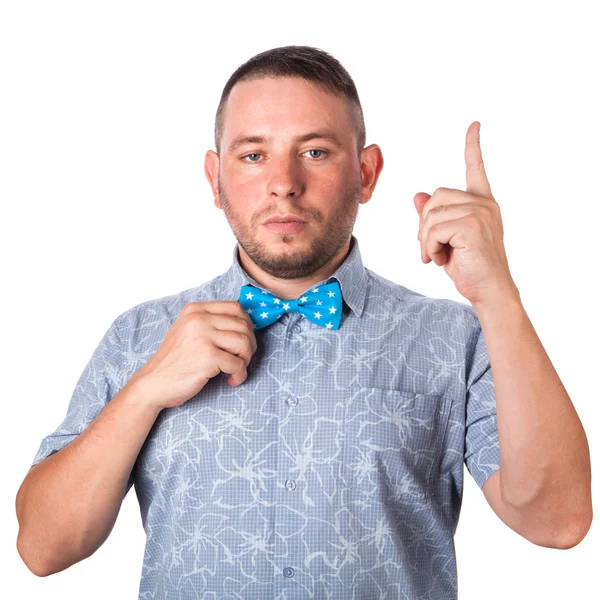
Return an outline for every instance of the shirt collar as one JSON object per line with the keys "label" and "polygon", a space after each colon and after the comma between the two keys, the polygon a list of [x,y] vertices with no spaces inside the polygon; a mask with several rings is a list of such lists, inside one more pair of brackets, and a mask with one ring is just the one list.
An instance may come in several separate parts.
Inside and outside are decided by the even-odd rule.
{"label": "shirt collar", "polygon": [[[362,262],[358,240],[353,234],[351,240],[350,250],[344,261],[331,276],[313,285],[305,291],[336,279],[341,287],[343,300],[358,317],[362,314],[365,301],[367,285],[367,275]],[[235,300],[239,299],[240,288],[244,285],[252,285],[261,289],[265,289],[244,270],[239,261],[238,248],[237,242],[233,250],[233,258],[231,266],[221,277],[227,291],[228,299]]]}

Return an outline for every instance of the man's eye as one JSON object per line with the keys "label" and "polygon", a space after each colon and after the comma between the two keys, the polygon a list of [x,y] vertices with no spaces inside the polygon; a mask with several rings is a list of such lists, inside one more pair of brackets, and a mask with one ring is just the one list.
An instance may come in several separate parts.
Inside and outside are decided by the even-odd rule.
{"label": "man's eye", "polygon": [[[324,154],[328,153],[326,151],[318,149],[311,149],[306,152],[315,152]],[[313,157],[315,156],[311,157],[314,158],[318,159],[320,157]]]}
{"label": "man's eye", "polygon": [[[256,163],[259,161],[251,159],[247,161],[244,159],[248,159],[250,157],[258,157],[263,156],[259,153],[251,153],[241,157],[244,162]],[[320,153],[322,155],[329,153],[323,150],[317,149],[310,149],[303,154],[305,154],[308,152],[316,153]],[[316,160],[322,160],[322,156],[312,156],[310,157]]]}

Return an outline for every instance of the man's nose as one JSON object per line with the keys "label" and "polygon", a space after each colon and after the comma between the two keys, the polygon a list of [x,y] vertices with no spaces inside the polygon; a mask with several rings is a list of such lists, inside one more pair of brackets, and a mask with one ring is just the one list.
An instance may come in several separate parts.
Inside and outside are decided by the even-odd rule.
{"label": "man's nose", "polygon": [[284,198],[289,197],[297,197],[301,195],[304,189],[304,179],[301,165],[297,164],[293,157],[288,157],[277,159],[271,159],[268,186],[268,193]]}

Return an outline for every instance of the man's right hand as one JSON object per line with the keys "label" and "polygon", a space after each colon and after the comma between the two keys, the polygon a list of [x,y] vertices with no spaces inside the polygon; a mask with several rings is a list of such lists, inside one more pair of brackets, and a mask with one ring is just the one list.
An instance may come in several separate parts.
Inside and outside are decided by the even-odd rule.
{"label": "man's right hand", "polygon": [[235,386],[244,382],[247,377],[247,368],[257,347],[254,331],[254,323],[238,301],[190,302],[184,306],[175,322],[169,329],[163,341],[150,360],[134,374],[127,384],[140,385],[144,390],[145,401],[151,402],[158,410],[179,406],[197,394],[206,384],[208,380],[221,372],[228,373],[228,383]]}

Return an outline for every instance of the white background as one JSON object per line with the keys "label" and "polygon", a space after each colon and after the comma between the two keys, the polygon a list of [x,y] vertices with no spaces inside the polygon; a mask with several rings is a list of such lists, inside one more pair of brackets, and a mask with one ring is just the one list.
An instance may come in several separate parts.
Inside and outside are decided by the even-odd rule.
{"label": "white background", "polygon": [[[3,333],[0,358],[3,369],[3,424],[0,449],[4,466],[0,513],[0,556],[3,598],[122,599],[137,597],[145,539],[134,489],[129,492],[110,537],[93,556],[56,575],[39,579],[28,570],[16,552],[15,496],[43,437],[53,431],[63,418],[77,379],[113,318],[135,304],[199,285],[228,269],[235,241],[222,212],[215,207],[203,169],[204,153],[213,147],[214,116],[222,89],[231,72],[254,54],[273,47],[293,44],[318,46],[336,56],[354,77],[366,116],[367,141],[381,146],[386,163],[372,200],[361,207],[354,231],[360,241],[364,264],[376,272],[419,293],[464,301],[441,266],[421,263],[414,194],[442,187],[465,188],[464,140],[468,124],[480,120],[482,150],[492,190],[502,212],[509,265],[525,307],[585,426],[594,463],[599,460],[598,359],[599,156],[598,33],[592,3],[390,2],[228,2],[223,4],[124,2],[2,2],[0,10],[0,171]],[[500,522],[465,467],[465,491],[456,540],[460,600],[600,598],[597,568],[600,551],[597,519],[582,544],[564,551],[535,546]]]}

